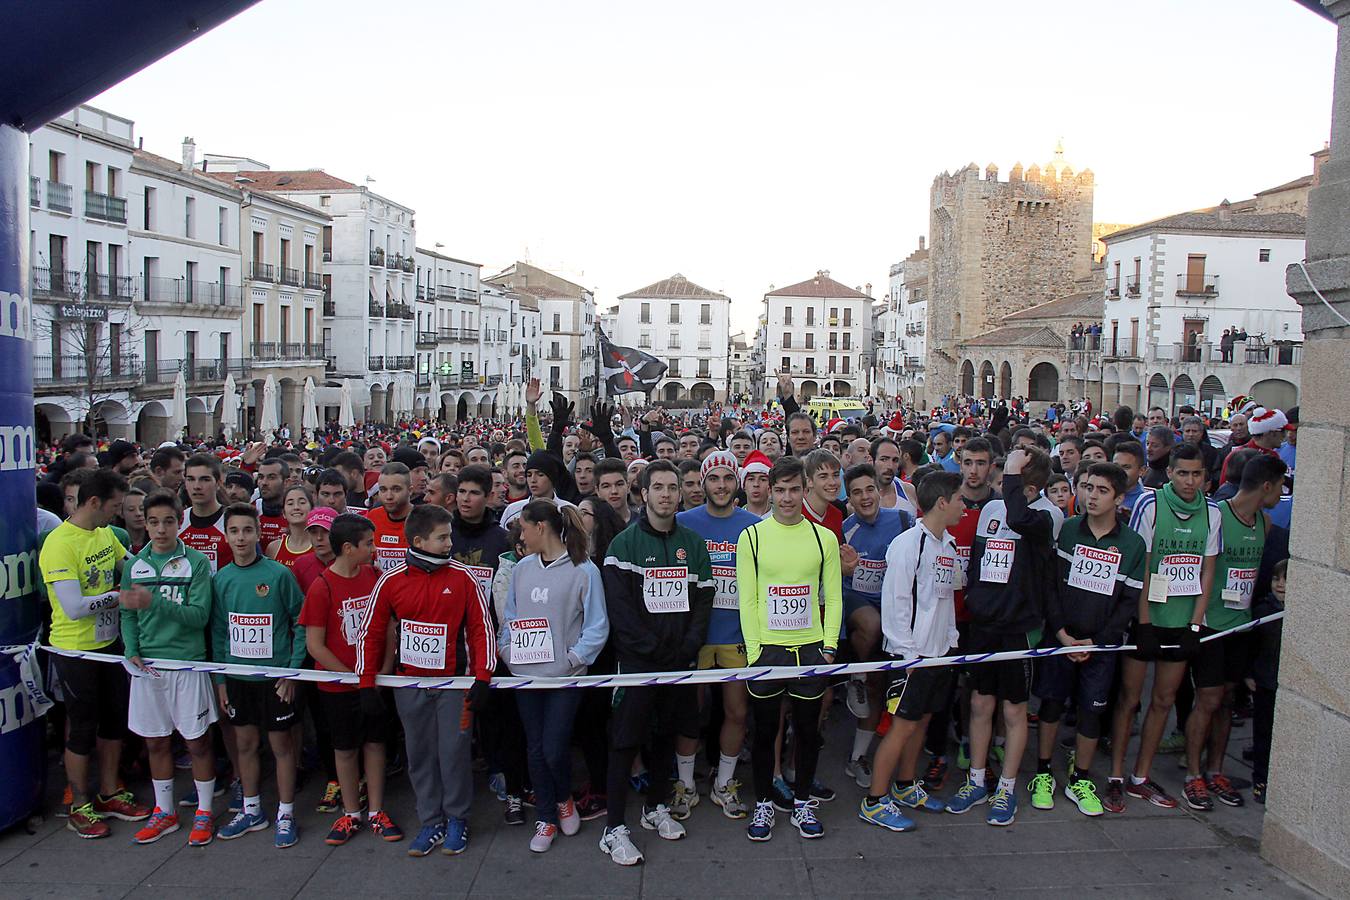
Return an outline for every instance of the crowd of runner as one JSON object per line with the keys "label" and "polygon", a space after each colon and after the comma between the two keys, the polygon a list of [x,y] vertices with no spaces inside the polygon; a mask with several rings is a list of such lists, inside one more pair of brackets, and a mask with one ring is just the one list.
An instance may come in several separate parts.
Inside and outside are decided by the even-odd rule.
{"label": "crowd of runner", "polygon": [[[929,411],[899,410],[819,423],[799,408],[788,376],[769,410],[720,409],[674,418],[655,408],[630,417],[598,402],[584,423],[561,394],[543,411],[534,381],[523,420],[338,430],[235,446],[221,439],[152,449],[72,435],[47,457],[38,490],[41,575],[49,605],[44,645],[119,655],[125,663],[47,653],[51,739],[64,746],[67,827],[86,839],[109,836],[111,819],[135,823],[134,842],[150,843],[185,828],[194,847],[270,829],[278,849],[300,840],[295,814],[303,769],[324,773],[317,809],[337,816],[325,842],[340,846],[364,830],[389,843],[406,837],[386,807],[389,775],[406,772],[417,804],[407,854],[460,853],[468,846],[476,769],[484,769],[506,825],[526,826],[533,852],[600,819],[592,838],[619,865],[641,863],[640,832],[678,841],[704,797],[755,841],[770,841],[781,817],[804,839],[824,837],[818,807],[839,797],[819,765],[824,721],[838,696],[855,722],[845,770],[861,822],[904,833],[928,815],[966,814],[979,805],[991,826],[1067,801],[1085,816],[1124,812],[1131,801],[1176,808],[1179,801],[1154,777],[1159,752],[1183,751],[1182,803],[1201,812],[1245,803],[1224,765],[1233,717],[1254,718],[1251,797],[1264,803],[1279,637],[1278,623],[1201,641],[1282,608],[1298,415],[1238,398],[1224,420],[1120,408],[1109,414],[954,398]],[[885,670],[850,676],[590,689],[492,690],[490,679],[832,664],[1125,643],[1136,649]],[[154,667],[156,659],[355,672],[357,683],[323,683]],[[469,691],[379,686],[380,674],[473,678]],[[1141,706],[1146,706],[1134,759],[1126,756]],[[1232,432],[1222,447],[1207,432],[1221,423]],[[701,751],[708,783],[695,778]]]}

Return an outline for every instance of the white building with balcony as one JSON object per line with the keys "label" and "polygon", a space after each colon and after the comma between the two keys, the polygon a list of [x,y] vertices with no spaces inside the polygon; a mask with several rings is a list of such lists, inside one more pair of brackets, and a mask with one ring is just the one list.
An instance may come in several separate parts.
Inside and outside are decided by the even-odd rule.
{"label": "white building with balcony", "polygon": [[207,174],[228,175],[239,189],[270,192],[331,217],[331,230],[322,243],[323,274],[329,277],[332,316],[324,316],[323,325],[331,336],[324,355],[332,359],[328,375],[330,389],[321,391],[320,406],[334,405],[339,383],[346,380],[352,388],[356,419],[387,422],[414,411],[416,397],[415,352],[415,222],[414,209],[318,169],[282,171],[269,169],[265,163],[243,157],[207,154],[204,162]]}
{"label": "white building with balcony", "polygon": [[620,296],[616,330],[610,337],[619,345],[638,348],[666,362],[668,366],[665,376],[656,388],[656,397],[668,405],[695,406],[726,399],[729,379],[729,297],[705,288],[676,273],[668,278]]}
{"label": "white building with balcony", "polygon": [[832,279],[828,270],[821,270],[811,279],[769,292],[764,297],[766,319],[764,396],[775,396],[777,370],[792,372],[798,395],[802,400],[817,395],[846,397],[862,395],[867,389],[867,372],[872,354],[870,339],[873,300],[869,295]]}
{"label": "white building with balcony", "polygon": [[[1172,412],[1187,404],[1206,412],[1222,410],[1229,397],[1248,394],[1264,404],[1283,408],[1298,403],[1303,335],[1299,305],[1285,292],[1285,267],[1304,258],[1305,217],[1293,212],[1260,212],[1252,200],[1233,205],[1226,201],[1216,207],[1182,213],[1105,235],[1105,306],[1098,357],[1089,335],[1080,350],[1098,358],[1085,360],[1088,381],[1099,381],[1101,405],[1160,406]],[[1226,330],[1246,339],[1224,339]]]}
{"label": "white building with balcony", "polygon": [[521,295],[522,307],[527,295],[538,305],[540,354],[537,365],[531,368],[532,377],[539,377],[545,391],[558,391],[575,404],[579,416],[596,398],[598,341],[595,331],[596,315],[594,291],[527,262],[517,261],[498,274],[484,280],[486,284]]}

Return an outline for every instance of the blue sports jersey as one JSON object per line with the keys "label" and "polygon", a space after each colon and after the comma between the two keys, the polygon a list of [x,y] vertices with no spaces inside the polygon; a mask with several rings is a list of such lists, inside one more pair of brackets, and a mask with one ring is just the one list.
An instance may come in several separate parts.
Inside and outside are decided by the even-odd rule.
{"label": "blue sports jersey", "polygon": [[693,531],[705,540],[715,582],[715,595],[705,644],[743,644],[739,610],[736,573],[736,544],[744,529],[761,521],[759,517],[741,508],[735,509],[730,517],[720,518],[708,513],[706,505],[677,514],[677,522]]}
{"label": "blue sports jersey", "polygon": [[894,509],[880,509],[877,518],[869,524],[855,514],[848,517],[843,524],[843,531],[847,544],[857,551],[859,560],[853,575],[843,578],[843,590],[846,602],[861,600],[879,604],[887,551],[892,541],[901,533],[916,524],[913,516],[906,511]]}

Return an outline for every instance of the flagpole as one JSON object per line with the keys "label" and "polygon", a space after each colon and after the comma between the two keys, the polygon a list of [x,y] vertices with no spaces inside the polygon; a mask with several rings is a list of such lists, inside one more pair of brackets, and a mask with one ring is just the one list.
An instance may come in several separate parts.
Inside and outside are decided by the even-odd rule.
{"label": "flagpole", "polygon": [[[600,337],[602,333],[598,320],[595,324],[595,334],[592,336],[595,343],[595,373],[597,397],[602,404],[607,398],[606,383],[602,380],[601,365],[601,353],[602,351]],[[609,426],[610,422],[605,425]],[[600,423],[592,423],[597,425]]]}

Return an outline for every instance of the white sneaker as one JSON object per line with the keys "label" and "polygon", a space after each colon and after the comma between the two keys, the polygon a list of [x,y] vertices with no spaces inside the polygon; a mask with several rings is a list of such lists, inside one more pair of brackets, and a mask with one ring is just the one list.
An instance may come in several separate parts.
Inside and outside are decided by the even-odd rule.
{"label": "white sneaker", "polygon": [[559,820],[559,828],[564,836],[574,836],[579,832],[581,825],[581,819],[576,809],[575,803],[570,797],[565,802],[557,804]]}
{"label": "white sneaker", "polygon": [[739,797],[740,784],[735,778],[728,780],[726,785],[720,788],[714,784],[710,792],[710,797],[714,804],[722,808],[724,816],[733,819],[744,819],[748,813],[748,808],[745,802]]}
{"label": "white sneaker", "polygon": [[649,811],[644,810],[641,817],[641,826],[647,830],[655,830],[662,839],[669,840],[678,840],[686,836],[685,827],[672,818],[669,807],[664,804],[659,804],[656,808]]}
{"label": "white sneaker", "polygon": [[535,832],[530,841],[529,848],[532,852],[542,853],[547,851],[551,846],[558,830],[556,826],[550,823],[536,822]]}
{"label": "white sneaker", "polygon": [[867,719],[870,715],[871,709],[866,684],[866,676],[861,673],[850,676],[846,690],[846,705],[850,713],[857,719]]}
{"label": "white sneaker", "polygon": [[858,786],[865,788],[870,787],[872,776],[872,768],[870,762],[865,755],[846,763],[845,770],[846,775],[853,778]]}
{"label": "white sneaker", "polygon": [[689,818],[691,811],[700,801],[700,796],[696,789],[691,789],[682,782],[677,780],[674,786],[669,806],[672,817],[681,821]]}
{"label": "white sneaker", "polygon": [[621,825],[604,831],[599,842],[600,849],[609,855],[614,862],[623,866],[633,866],[643,862],[643,856],[632,842],[629,830],[626,826]]}

